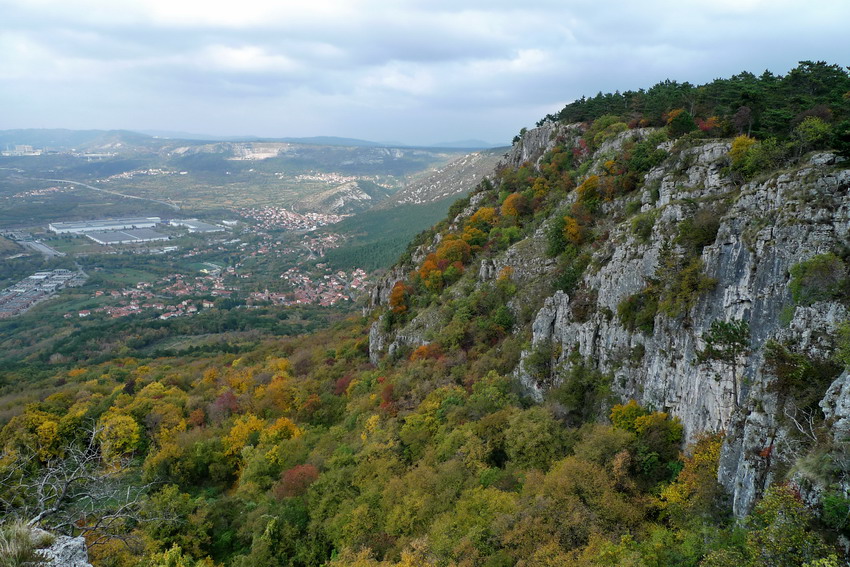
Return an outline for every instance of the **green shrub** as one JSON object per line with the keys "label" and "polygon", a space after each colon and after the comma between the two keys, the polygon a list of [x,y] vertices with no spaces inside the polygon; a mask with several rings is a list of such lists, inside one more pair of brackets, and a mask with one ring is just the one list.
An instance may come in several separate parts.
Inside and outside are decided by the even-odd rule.
{"label": "green shrub", "polygon": [[570,245],[566,250],[561,259],[559,272],[554,281],[554,288],[571,294],[580,281],[591,259],[589,255],[585,253],[579,253],[578,249],[574,246]]}
{"label": "green shrub", "polygon": [[823,495],[821,500],[822,510],[821,518],[824,523],[831,528],[838,530],[842,530],[850,525],[850,499],[838,492],[830,492]]}
{"label": "green shrub", "polygon": [[531,378],[539,384],[548,383],[551,376],[552,369],[553,347],[551,341],[542,341],[527,355],[524,361],[524,368]]}
{"label": "green shrub", "polygon": [[671,137],[678,137],[688,133],[697,129],[697,126],[691,114],[685,111],[682,111],[677,114],[669,123],[667,127],[668,133]]}
{"label": "green shrub", "polygon": [[659,309],[670,317],[676,317],[686,314],[695,304],[700,295],[713,289],[717,285],[717,280],[704,274],[702,260],[697,257],[692,259],[680,269],[672,273],[671,281],[662,281],[663,289],[658,305]]}
{"label": "green shrub", "polygon": [[848,286],[847,269],[845,264],[839,257],[832,253],[826,253],[817,255],[793,266],[790,270],[791,280],[789,284],[789,289],[795,303],[803,305],[809,305],[817,301],[823,301],[846,298],[848,294]]}
{"label": "green shrub", "polygon": [[637,215],[631,222],[631,231],[642,243],[649,243],[658,213],[657,209]]}
{"label": "green shrub", "polygon": [[631,154],[627,162],[627,170],[638,173],[645,173],[662,162],[667,156],[667,151],[656,148],[667,139],[666,132],[660,130],[655,132],[642,141],[637,143],[632,149]]}
{"label": "green shrub", "polygon": [[686,219],[680,223],[678,229],[677,242],[686,248],[687,252],[693,255],[700,255],[704,247],[713,244],[716,239],[717,233],[719,229],[722,212],[717,207],[704,207],[696,212],[693,217]]}
{"label": "green shrub", "polygon": [[627,297],[618,304],[617,311],[618,318],[623,326],[630,331],[638,330],[647,334],[651,334],[654,329],[654,320],[658,310],[658,297],[656,291],[651,288],[647,289]]}
{"label": "green shrub", "polygon": [[841,367],[834,361],[827,358],[813,357],[796,351],[790,346],[771,340],[765,344],[764,353],[766,370],[777,379],[770,388],[784,396],[790,396],[799,408],[804,410],[809,409],[816,410],[820,401],[830,384],[841,373]]}
{"label": "green shrub", "polygon": [[610,377],[605,375],[583,363],[570,366],[569,371],[563,374],[560,384],[549,392],[549,399],[555,402],[565,410],[568,425],[577,426],[583,423],[595,421],[607,414],[608,399],[610,394]]}
{"label": "green shrub", "polygon": [[841,324],[838,329],[837,338],[838,336],[835,355],[836,361],[846,369],[850,369],[850,320]]}

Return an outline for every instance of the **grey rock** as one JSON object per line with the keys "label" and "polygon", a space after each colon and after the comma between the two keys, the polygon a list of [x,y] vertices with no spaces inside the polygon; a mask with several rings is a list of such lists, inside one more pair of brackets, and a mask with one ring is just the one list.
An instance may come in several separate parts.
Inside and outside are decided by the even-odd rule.
{"label": "grey rock", "polygon": [[831,385],[827,391],[823,399],[819,404],[827,420],[832,420],[832,434],[835,439],[845,441],[850,440],[850,372],[845,370]]}
{"label": "grey rock", "polygon": [[[40,550],[47,560],[43,565],[46,567],[92,567],[88,560],[87,547],[84,537],[57,536],[51,545]],[[50,534],[39,529],[34,529],[33,534],[36,540],[42,536]]]}

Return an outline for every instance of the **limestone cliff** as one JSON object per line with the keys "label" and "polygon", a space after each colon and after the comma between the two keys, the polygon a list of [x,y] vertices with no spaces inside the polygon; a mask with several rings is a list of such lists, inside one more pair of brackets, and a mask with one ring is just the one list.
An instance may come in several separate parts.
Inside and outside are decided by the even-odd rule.
{"label": "limestone cliff", "polygon": [[[610,377],[610,389],[619,401],[631,399],[681,418],[689,442],[704,432],[726,431],[719,479],[731,494],[735,514],[744,515],[769,483],[788,477],[806,450],[805,416],[792,398],[778,390],[776,374],[765,361],[766,345],[791,345],[797,356],[820,360],[832,359],[837,328],[850,316],[840,300],[831,299],[796,305],[789,290],[791,268],[812,257],[842,250],[850,237],[850,166],[831,153],[813,154],[783,170],[770,172],[745,183],[730,174],[727,140],[701,140],[675,146],[669,142],[659,145],[667,157],[647,172],[635,194],[602,202],[604,218],[597,227],[598,238],[580,280],[568,292],[553,289],[552,282],[560,267],[545,251],[549,228],[577,198],[573,191],[533,232],[500,254],[477,260],[478,286],[508,269],[520,292],[510,306],[520,322],[522,309],[534,309],[530,322],[513,330],[528,335],[529,342],[514,373],[532,396],[542,401],[548,388],[557,384],[575,363],[589,364]],[[624,302],[655,286],[672,258],[685,257],[702,269],[705,288],[674,311],[659,310],[641,329],[625,323],[622,314]],[[507,155],[501,167],[539,166],[541,157],[556,145],[576,146],[581,127],[548,122],[524,134]],[[372,329],[370,349],[373,361],[404,346],[425,344],[440,328],[432,307],[423,309],[402,328],[386,332],[378,320]],[[746,321],[749,327],[748,353],[731,366],[697,356],[706,346],[704,338],[715,321]],[[823,413],[845,443],[850,414],[850,380],[838,370],[821,392]],[[607,140],[586,158],[585,176],[600,171],[624,144],[650,136],[651,129],[629,130]],[[397,269],[373,294],[373,305],[385,304],[392,285],[437,245],[436,241],[421,245],[409,266]],[[545,347],[552,352],[551,370],[544,377],[526,368],[529,355]],[[689,249],[687,231],[701,218],[711,225],[711,239]],[[475,211],[485,190],[479,187],[467,206],[449,224],[454,227]]]}

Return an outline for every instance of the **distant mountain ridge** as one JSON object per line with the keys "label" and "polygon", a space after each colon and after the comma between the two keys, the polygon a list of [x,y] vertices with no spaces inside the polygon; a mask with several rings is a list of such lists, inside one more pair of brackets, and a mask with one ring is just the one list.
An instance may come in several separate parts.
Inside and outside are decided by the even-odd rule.
{"label": "distant mountain ridge", "polygon": [[488,149],[504,146],[507,144],[494,144],[476,139],[470,139],[429,144],[410,144],[399,142],[379,142],[355,138],[332,136],[288,137],[272,137],[251,135],[223,136],[178,131],[156,130],[96,130],[46,129],[35,128],[31,129],[20,129],[0,130],[0,147],[19,145],[30,145],[37,148],[59,151],[67,151],[73,149],[83,149],[91,146],[102,145],[106,139],[122,138],[128,142],[149,146],[157,141],[214,142],[282,142],[300,144],[326,146],[355,147],[419,148],[465,149],[473,150]]}

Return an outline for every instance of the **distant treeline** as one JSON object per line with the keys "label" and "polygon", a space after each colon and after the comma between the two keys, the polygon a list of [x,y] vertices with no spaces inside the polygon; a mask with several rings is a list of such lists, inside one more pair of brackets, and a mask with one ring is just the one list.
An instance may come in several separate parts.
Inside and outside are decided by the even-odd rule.
{"label": "distant treeline", "polygon": [[760,77],[746,71],[727,79],[718,79],[703,85],[666,80],[644,90],[598,94],[592,97],[583,97],[567,105],[558,113],[546,116],[538,125],[547,120],[569,123],[593,121],[605,115],[617,115],[632,126],[661,126],[667,124],[670,111],[682,109],[693,117],[709,121],[713,116],[723,135],[741,133],[760,138],[787,138],[796,126],[808,116],[814,116],[832,124],[837,148],[842,150],[850,145],[850,76],[844,67],[823,62],[804,61],[784,76],[765,71]]}

